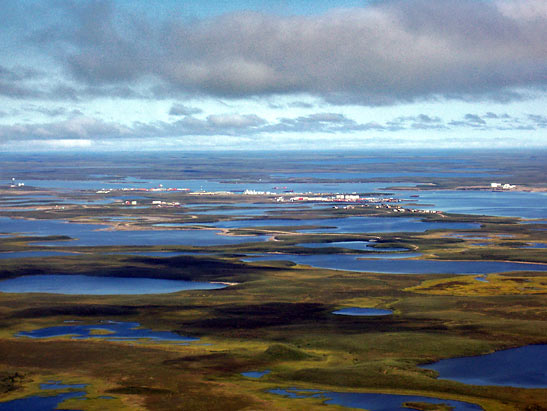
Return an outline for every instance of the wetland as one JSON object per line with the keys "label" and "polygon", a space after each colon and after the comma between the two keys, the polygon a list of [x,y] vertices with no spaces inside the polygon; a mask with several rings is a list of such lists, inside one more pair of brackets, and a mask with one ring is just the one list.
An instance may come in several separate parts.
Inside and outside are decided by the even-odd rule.
{"label": "wetland", "polygon": [[[343,409],[534,410],[547,409],[544,352],[547,341],[546,170],[545,152],[462,151],[455,153],[407,151],[395,154],[386,152],[248,153],[242,153],[40,154],[0,154],[0,371],[0,409],[39,407],[30,401],[47,398],[49,408],[143,410]],[[517,188],[509,192],[490,190],[492,180],[513,183]],[[9,187],[12,177],[26,185]],[[359,200],[341,199],[336,195],[353,196]]]}

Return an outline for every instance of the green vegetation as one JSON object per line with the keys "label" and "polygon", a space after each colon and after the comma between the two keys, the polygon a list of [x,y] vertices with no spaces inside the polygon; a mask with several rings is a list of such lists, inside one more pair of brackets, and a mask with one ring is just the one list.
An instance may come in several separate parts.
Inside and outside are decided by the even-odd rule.
{"label": "green vegetation", "polygon": [[[105,395],[112,395],[131,409],[141,406],[153,409],[297,409],[301,402],[289,405],[286,399],[264,394],[266,389],[284,386],[363,391],[412,393],[475,402],[489,409],[524,409],[532,404],[544,404],[544,390],[509,389],[501,387],[476,387],[435,379],[435,372],[420,369],[418,364],[448,357],[486,353],[495,349],[544,342],[547,332],[544,293],[533,292],[514,294],[495,288],[481,294],[449,292],[438,296],[417,294],[432,282],[449,285],[454,276],[384,275],[313,269],[297,266],[245,264],[230,258],[195,256],[165,258],[114,256],[106,261],[93,254],[74,257],[27,260],[21,266],[9,261],[3,262],[3,276],[50,272],[126,276],[135,275],[153,277],[232,281],[240,284],[220,290],[189,291],[165,295],[131,296],[81,296],[0,294],[2,328],[0,346],[2,366],[38,381],[50,379],[48,375],[61,372],[75,380],[91,383]],[[186,346],[150,342],[132,343],[82,340],[76,341],[66,337],[38,340],[13,338],[15,332],[56,325],[75,319],[92,324],[104,319],[139,322],[145,327],[202,337]],[[330,314],[339,306],[356,304],[393,309],[396,314],[386,317],[344,317]],[[543,277],[537,273],[522,273],[517,275],[489,275],[488,281],[525,278],[541,282]],[[238,373],[255,369],[271,369],[271,373],[254,382],[243,378]],[[467,275],[456,279],[473,283]]]}
{"label": "green vegetation", "polygon": [[523,273],[519,275],[505,274],[499,275],[493,274],[483,277],[483,281],[477,280],[477,276],[461,276],[445,279],[427,280],[417,286],[405,290],[418,293],[440,295],[479,296],[506,295],[514,295],[547,294],[547,276],[536,273]]}
{"label": "green vegetation", "polygon": [[[135,247],[131,246],[74,247],[62,236],[47,238],[56,242],[47,247],[32,244],[38,237],[21,236],[0,237],[0,251],[74,251],[74,255],[0,260],[0,280],[25,275],[49,274],[136,277],[227,282],[235,285],[219,290],[198,290],[159,295],[108,296],[0,293],[0,369],[0,400],[6,400],[40,393],[38,383],[53,379],[90,384],[86,401],[68,400],[63,407],[83,409],[231,410],[336,409],[316,398],[295,400],[269,394],[268,389],[295,386],[325,390],[414,394],[439,398],[438,404],[406,403],[407,408],[425,410],[448,410],[442,399],[455,399],[479,404],[487,410],[546,410],[545,390],[469,385],[437,379],[435,372],[419,368],[421,364],[445,358],[486,353],[505,348],[547,342],[547,278],[544,272],[495,273],[487,276],[488,283],[477,281],[474,276],[434,275],[394,275],[316,269],[287,262],[244,263],[239,257],[255,253],[331,254],[360,254],[364,252],[340,247],[306,248],[299,243],[374,240],[371,251],[395,247],[421,253],[421,259],[462,260],[489,260],[546,263],[544,249],[522,248],[531,243],[547,243],[545,224],[521,224],[513,218],[445,214],[419,215],[429,221],[477,222],[482,226],[471,230],[434,230],[422,233],[312,234],[294,232],[311,218],[353,216],[409,216],[387,209],[363,208],[284,211],[269,214],[269,218],[295,218],[295,226],[268,226],[227,230],[228,235],[269,235],[271,240],[210,247],[174,246]],[[104,320],[134,321],[154,330],[163,330],[201,338],[186,345],[149,341],[74,340],[67,336],[44,339],[15,338],[17,332],[58,325],[70,320],[92,325]],[[214,214],[193,218],[181,209],[128,209],[118,205],[98,206],[89,205],[55,210],[3,213],[36,218],[50,218],[94,222],[105,221],[108,216],[139,217],[116,225],[118,229],[152,229],[157,222],[199,224],[235,218]],[[379,317],[350,317],[331,315],[334,309],[351,306],[393,309],[394,315]],[[142,251],[171,251],[200,253],[173,257],[122,255]],[[239,373],[259,369],[272,371],[258,380],[245,378]],[[212,204],[235,200],[230,196],[221,198],[196,198],[188,201]],[[476,246],[477,241],[486,242],[488,246]],[[97,336],[109,333],[96,330]],[[265,198],[253,201],[273,201]]]}

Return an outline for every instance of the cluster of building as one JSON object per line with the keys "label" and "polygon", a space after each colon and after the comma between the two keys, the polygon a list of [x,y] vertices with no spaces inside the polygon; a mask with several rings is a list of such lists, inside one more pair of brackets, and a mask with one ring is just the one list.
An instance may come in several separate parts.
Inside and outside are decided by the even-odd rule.
{"label": "cluster of building", "polygon": [[179,207],[181,206],[180,202],[170,202],[166,201],[154,200],[153,202],[152,200],[152,205],[159,208],[166,207]]}
{"label": "cluster of building", "polygon": [[[378,204],[374,205],[374,209],[389,209],[396,213],[417,213],[436,214],[440,214],[443,212],[434,210],[426,209],[415,209],[405,208],[398,206],[394,206],[389,204],[385,204],[381,203],[383,204]],[[353,205],[347,205],[342,207],[342,209],[353,209],[357,206]],[[358,206],[361,207],[371,207],[371,203]],[[339,209],[339,206],[336,205],[332,207],[335,209]]]}
{"label": "cluster of building", "polygon": [[98,194],[108,194],[112,192],[118,191],[131,192],[168,192],[177,191],[188,192],[191,190],[187,188],[165,188],[160,185],[160,187],[154,188],[136,188],[132,187],[126,188],[106,189],[104,188],[95,192]]}
{"label": "cluster of building", "polygon": [[18,182],[18,184],[15,179],[16,178],[12,178],[12,183],[11,181],[10,188],[24,187],[22,186],[26,185],[22,182]]}
{"label": "cluster of building", "polygon": [[406,213],[404,212],[416,213],[435,214],[442,214],[442,211],[433,210],[427,209],[410,209],[398,207],[393,209],[394,212]]}
{"label": "cluster of building", "polygon": [[493,182],[491,185],[490,185],[492,189],[504,190],[508,190],[516,188],[516,185],[513,185],[505,183],[505,184]]}
{"label": "cluster of building", "polygon": [[[356,203],[393,203],[401,201],[395,198],[389,197],[384,198],[380,197],[361,197],[357,194],[335,194],[337,195],[304,196],[300,196],[290,197],[287,201],[294,202],[333,202]],[[282,197],[278,197],[276,201],[283,201],[286,200]]]}
{"label": "cluster of building", "polygon": [[244,196],[245,195],[274,195],[278,194],[276,192],[264,191],[260,191],[249,189],[247,189],[243,191]]}

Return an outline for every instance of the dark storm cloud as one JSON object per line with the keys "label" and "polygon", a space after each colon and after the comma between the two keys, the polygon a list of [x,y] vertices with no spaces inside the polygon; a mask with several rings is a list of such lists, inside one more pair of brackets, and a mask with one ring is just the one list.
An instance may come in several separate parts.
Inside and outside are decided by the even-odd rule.
{"label": "dark storm cloud", "polygon": [[10,82],[27,80],[41,77],[45,74],[32,68],[24,67],[18,66],[20,67],[9,68],[5,66],[0,65],[0,81],[10,81]]}
{"label": "dark storm cloud", "polygon": [[43,94],[26,86],[17,85],[13,83],[0,80],[0,95],[12,98],[38,98]]}
{"label": "dark storm cloud", "polygon": [[181,95],[204,95],[234,98],[275,94],[306,93],[319,96],[334,104],[386,105],[442,97],[472,100],[512,101],[527,96],[519,91],[545,85],[547,80],[547,14],[543,0],[502,1],[448,0],[393,0],[355,9],[332,11],[323,15],[281,17],[254,13],[236,13],[206,20],[188,22],[176,20],[160,23],[141,17],[123,14],[108,1],[72,2],[65,8],[66,20],[60,28],[48,27],[34,33],[31,39],[53,50],[59,61],[76,80],[89,86],[120,85],[153,79],[160,84],[156,90]]}

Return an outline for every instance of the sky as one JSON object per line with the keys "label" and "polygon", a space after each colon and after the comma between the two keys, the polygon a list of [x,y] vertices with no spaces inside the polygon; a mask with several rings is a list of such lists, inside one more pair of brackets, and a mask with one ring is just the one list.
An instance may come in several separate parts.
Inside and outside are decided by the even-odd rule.
{"label": "sky", "polygon": [[268,0],[231,0],[187,1],[171,0],[0,0],[0,151],[127,150],[217,150],[423,148],[547,148],[547,1],[543,0]]}

